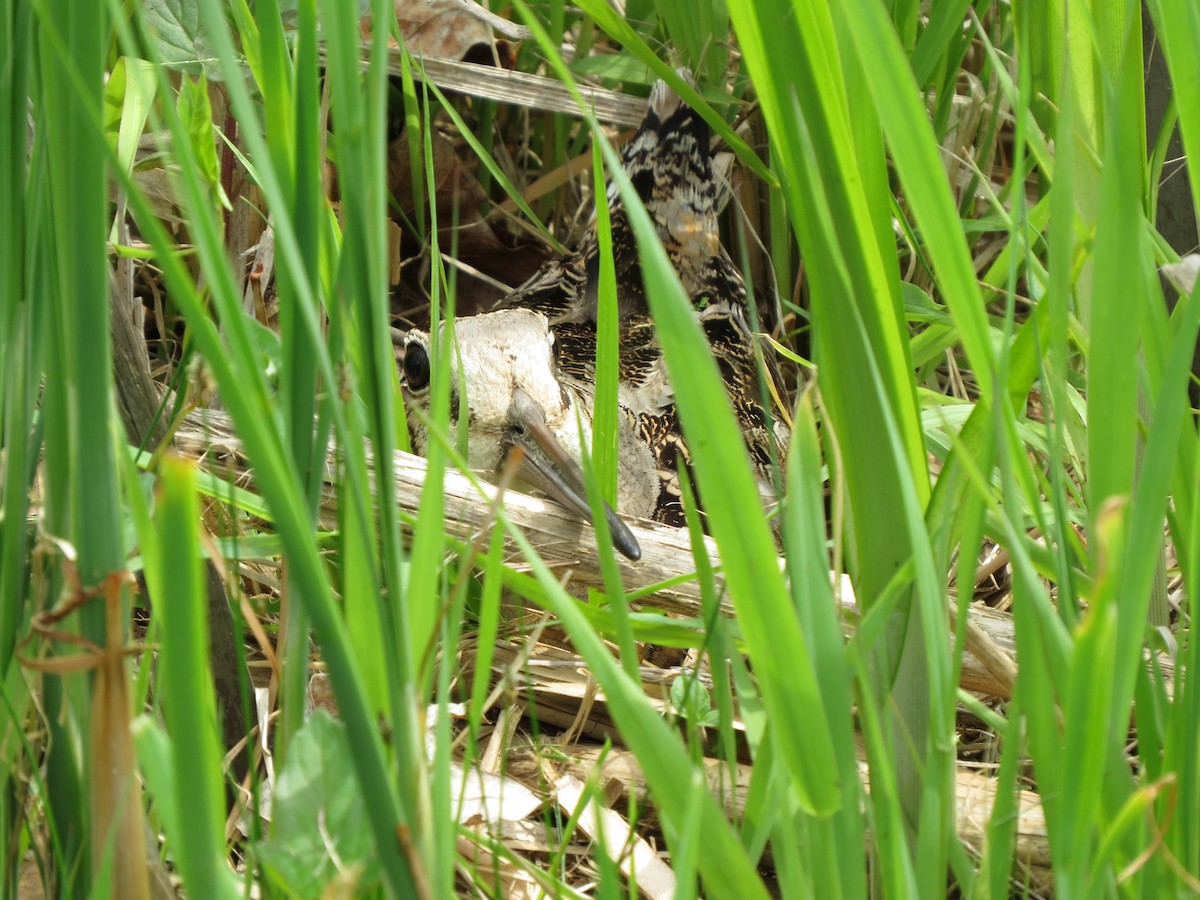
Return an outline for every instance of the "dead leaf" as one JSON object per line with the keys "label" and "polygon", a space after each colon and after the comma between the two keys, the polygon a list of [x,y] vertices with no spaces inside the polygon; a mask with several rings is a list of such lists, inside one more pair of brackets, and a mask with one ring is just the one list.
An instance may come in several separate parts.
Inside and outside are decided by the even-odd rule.
{"label": "dead leaf", "polygon": [[[495,17],[472,0],[393,0],[398,24],[409,52],[414,56],[456,60],[461,60],[471,55],[475,61],[483,62],[492,59],[492,51],[495,47],[499,57],[506,58],[512,55],[505,41],[496,42],[489,21]],[[360,34],[365,42],[371,38],[372,20],[369,14],[360,19]],[[472,53],[473,48],[483,47],[486,53]],[[389,39],[390,46],[398,46],[394,40]]]}
{"label": "dead leaf", "polygon": [[[465,224],[479,220],[478,207],[485,200],[485,195],[469,166],[459,158],[451,141],[435,131],[431,136],[432,144],[433,180],[435,192],[433,200],[441,222],[450,222],[452,210],[457,206],[459,224]],[[409,216],[416,211],[411,172],[409,139],[407,130],[389,144],[388,157],[388,185],[399,207]]]}
{"label": "dead leaf", "polygon": [[572,775],[563,774],[555,782],[555,799],[566,814],[578,816],[579,828],[598,843],[628,878],[635,871],[639,893],[653,900],[674,897],[676,889],[676,879],[672,870],[645,840],[637,836],[627,820],[613,810],[600,807],[593,797],[583,806],[586,791],[584,783]]}
{"label": "dead leaf", "polygon": [[1194,288],[1200,268],[1200,255],[1194,254],[1189,254],[1182,257],[1178,263],[1164,264],[1160,270],[1182,294],[1190,294]]}

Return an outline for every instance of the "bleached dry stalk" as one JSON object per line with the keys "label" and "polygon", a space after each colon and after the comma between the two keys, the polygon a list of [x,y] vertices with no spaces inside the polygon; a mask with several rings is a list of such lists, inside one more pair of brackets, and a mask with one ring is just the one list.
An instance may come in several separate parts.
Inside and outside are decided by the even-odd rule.
{"label": "bleached dry stalk", "polygon": [[[652,806],[644,776],[636,756],[625,750],[589,743],[579,743],[555,748],[555,759],[570,759],[562,768],[583,781],[592,777],[607,788],[609,795],[627,795],[636,800],[636,806],[645,816]],[[1037,793],[1018,789],[1015,807],[1016,822],[1014,852],[1016,864],[1014,879],[1033,896],[1050,894],[1053,881],[1045,820]],[[973,852],[982,852],[986,830],[996,799],[996,780],[961,766],[956,774],[956,813],[958,838]],[[729,815],[736,818],[742,815],[752,770],[749,765],[737,764],[733,771],[734,783],[730,783],[730,767],[720,760],[708,758],[703,761],[706,780],[714,795],[721,798]],[[536,780],[539,761],[532,753],[527,752],[510,757],[508,775],[522,781]],[[869,790],[868,769],[863,748],[858,747],[859,773],[865,787]],[[626,805],[621,801],[613,806],[622,810]]]}
{"label": "bleached dry stalk", "polygon": [[[594,549],[596,545],[591,527],[555,504],[510,490],[504,495],[504,509],[551,568],[560,573],[570,572],[572,585],[580,589],[605,587]],[[1014,645],[1011,616],[984,608],[970,609],[968,651],[964,656],[961,683],[963,689],[1005,699],[1011,695]],[[634,592],[696,570],[686,531],[639,519],[630,526],[642,549],[642,558],[635,563],[617,556],[625,589]],[[253,477],[227,414],[206,409],[189,415],[175,435],[175,448],[217,474],[236,473],[248,484]],[[481,490],[460,472],[446,469],[444,476],[447,535],[466,542],[491,525],[491,505],[496,489],[484,483]],[[427,473],[425,459],[398,451],[395,456],[396,505],[400,514],[415,515]],[[684,616],[699,617],[702,610],[699,587],[693,580],[663,588],[646,601],[661,609]],[[332,457],[328,460],[322,506],[322,527],[336,527],[335,493],[331,484],[337,468]],[[853,614],[856,608],[852,588],[846,576],[831,575],[836,595],[846,612]],[[719,573],[717,586],[723,611],[732,617],[734,607],[722,593]],[[720,565],[715,543],[706,538],[705,549],[714,566]],[[508,542],[514,565],[521,565],[514,543]]]}
{"label": "bleached dry stalk", "polygon": [[[569,570],[573,587],[604,587],[595,556],[592,528],[556,505],[511,490],[504,495],[504,509],[551,568],[564,574]],[[1007,699],[1012,685],[1014,643],[1010,616],[986,609],[970,608],[969,619],[974,644],[983,646],[992,657],[990,670],[969,650],[964,657],[961,684],[967,690]],[[189,415],[175,435],[176,449],[218,475],[236,474],[241,485],[252,485],[253,477],[227,415],[214,410]],[[644,554],[638,562],[617,558],[625,586],[632,592],[695,570],[686,531],[640,520],[631,526]],[[466,542],[491,525],[495,488],[486,484],[478,487],[459,471],[444,471],[446,534]],[[979,848],[995,799],[995,780],[962,766],[957,775],[958,834],[969,847]],[[1045,825],[1036,793],[1019,792],[1016,857],[1034,890],[1048,879]],[[550,723],[559,711],[564,727],[575,719],[588,675],[577,667],[563,665],[550,677],[536,675],[539,714]],[[415,514],[428,469],[423,458],[400,452],[395,453],[396,503],[399,514]],[[690,617],[701,615],[700,591],[694,581],[665,587],[649,600],[656,607]],[[640,795],[646,790],[635,759],[626,751],[610,750],[604,763],[602,783],[613,778]],[[715,791],[724,792],[732,815],[737,813],[742,793],[741,772],[736,785],[721,784],[720,763],[707,761]],[[336,462],[329,456],[321,515],[322,527],[335,527],[336,517],[332,480],[336,475]],[[578,743],[568,753],[579,761],[569,769],[582,777],[593,765],[601,750]],[[618,737],[605,722],[602,697],[591,727],[578,732],[597,740]],[[847,578],[830,574],[842,607],[851,612],[856,606]],[[666,683],[655,685],[652,675],[646,675],[645,692],[657,703],[666,696]],[[503,669],[509,649],[502,644],[496,647],[495,668]],[[705,549],[714,565],[720,564],[714,543],[706,539]],[[522,564],[511,539],[508,548],[515,565]],[[867,785],[867,764],[860,761],[860,774]],[[733,616],[732,604],[722,599],[722,610]],[[661,677],[668,682],[674,673],[665,670]]]}

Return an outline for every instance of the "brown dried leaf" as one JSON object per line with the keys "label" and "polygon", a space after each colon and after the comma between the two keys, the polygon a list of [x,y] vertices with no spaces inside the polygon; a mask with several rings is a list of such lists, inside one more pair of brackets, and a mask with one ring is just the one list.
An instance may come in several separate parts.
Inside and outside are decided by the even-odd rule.
{"label": "brown dried leaf", "polygon": [[[394,0],[394,7],[398,24],[408,49],[414,56],[461,60],[477,45],[492,46],[494,42],[492,31],[485,20],[484,11],[472,0]],[[366,15],[360,21],[360,32],[364,40],[369,40],[372,26],[371,15]],[[395,40],[389,40],[390,46],[396,46]]]}
{"label": "brown dried leaf", "polygon": [[[432,141],[433,179],[435,189],[434,202],[441,221],[449,221],[451,212],[456,205],[459,209],[459,223],[464,224],[478,220],[477,207],[485,200],[485,195],[469,166],[459,158],[450,140],[435,132],[431,135]],[[417,209],[413,194],[408,134],[407,130],[389,144],[388,173],[388,184],[400,208],[410,216]]]}
{"label": "brown dried leaf", "polygon": [[110,837],[120,849],[108,874],[111,895],[136,899],[149,897],[143,815],[135,757],[131,735],[132,708],[128,673],[124,663],[123,573],[114,573],[105,580],[105,616],[106,646],[94,680],[90,739],[91,778],[90,783],[90,806],[92,818],[92,859],[97,868],[110,850],[106,845]]}

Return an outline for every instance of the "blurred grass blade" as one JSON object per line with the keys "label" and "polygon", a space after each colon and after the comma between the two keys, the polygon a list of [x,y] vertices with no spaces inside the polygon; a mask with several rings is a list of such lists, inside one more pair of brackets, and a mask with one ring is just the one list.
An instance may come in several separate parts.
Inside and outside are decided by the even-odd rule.
{"label": "blurred grass blade", "polygon": [[[1178,110],[1180,134],[1189,160],[1200,158],[1200,55],[1195,51],[1200,45],[1200,9],[1189,0],[1148,0],[1147,5],[1154,18],[1156,37],[1161,44],[1170,75],[1173,94]],[[1200,178],[1189,177],[1194,214],[1200,218]]]}
{"label": "blurred grass blade", "polygon": [[[835,463],[850,501],[848,559],[859,603],[868,611],[913,551],[909,530],[894,525],[910,519],[903,488],[914,488],[918,507],[928,500],[928,482],[911,366],[903,326],[894,242],[887,219],[872,212],[888,207],[886,170],[881,134],[873,117],[851,115],[852,103],[871,102],[867,83],[872,77],[911,83],[911,72],[882,66],[881,61],[843,63],[837,55],[851,38],[835,30],[835,14],[824,3],[795,6],[781,2],[730,7],[772,137],[773,155],[789,177],[783,182],[791,219],[801,247],[810,284],[815,351],[824,398],[839,450]],[[889,725],[904,731],[904,745],[916,751],[893,754],[877,743],[871,754],[872,783],[898,777],[897,794],[873,793],[875,803],[898,795],[908,821],[915,829],[925,783],[926,723],[931,703],[941,711],[949,697],[929,696],[926,666],[940,664],[938,655],[925,653],[917,605],[906,595],[889,620],[886,640],[875,644],[872,670],[880,703],[895,682],[895,714]],[[883,62],[893,60],[895,39],[881,7],[863,13],[886,21],[872,25],[888,36]],[[939,731],[946,727],[942,713],[934,717]],[[885,776],[883,766],[897,769]]]}
{"label": "blurred grass blade", "polygon": [[[104,140],[101,129],[107,26],[104,4],[92,4],[77,10],[60,0],[36,3],[41,68],[40,139],[44,141],[51,219],[43,233],[42,259],[53,267],[54,346],[62,373],[48,384],[48,395],[59,394],[56,436],[63,440],[66,454],[47,455],[45,478],[60,485],[47,493],[65,503],[56,511],[55,525],[77,553],[73,583],[95,590],[104,585],[103,600],[81,601],[76,620],[83,637],[108,651],[102,673],[88,678],[97,707],[89,713],[79,676],[64,676],[63,688],[75,697],[68,710],[54,710],[61,729],[90,737],[89,747],[103,753],[75,760],[69,747],[58,747],[47,761],[51,805],[63,826],[73,817],[91,841],[91,876],[103,880],[110,834],[120,843],[142,832],[142,806],[133,800],[136,782],[129,737],[128,676],[119,654],[127,633],[128,590],[118,576],[124,561],[112,414],[112,350],[107,337],[109,325],[108,265],[105,254],[107,207],[105,169],[78,149]],[[120,896],[146,896],[145,872],[134,857],[131,866],[111,865],[104,888]],[[88,868],[74,854],[81,845],[67,843],[69,877],[63,882],[67,891],[80,891],[87,882]],[[80,763],[89,804],[86,813],[75,793]]]}
{"label": "blurred grass blade", "polygon": [[815,867],[814,876],[818,883],[830,886],[837,882],[843,897],[866,897],[867,886],[861,854],[852,850],[864,840],[865,824],[860,808],[857,757],[851,713],[853,699],[844,639],[837,617],[837,606],[827,567],[825,504],[820,480],[821,460],[812,390],[804,392],[796,406],[793,435],[787,462],[787,491],[782,513],[784,540],[793,597],[805,638],[811,647],[815,667],[822,675],[819,684],[831,725],[843,804],[831,820],[809,824],[820,842],[830,850],[825,854],[814,854],[813,867],[829,866],[831,854],[836,862],[827,872]]}
{"label": "blurred grass blade", "polygon": [[33,49],[31,40],[33,13],[31,4],[20,3],[0,11],[0,56],[8,62],[0,71],[0,196],[7,197],[7,209],[0,213],[0,326],[5,336],[0,343],[0,376],[5,387],[0,393],[0,440],[5,452],[0,465],[0,612],[0,671],[7,671],[17,635],[29,613],[22,601],[26,593],[30,532],[22,523],[27,521],[30,482],[38,450],[34,425],[35,395],[41,367],[38,351],[42,307],[31,294],[27,264],[36,235],[32,232],[34,207],[29,201],[41,192],[41,186],[30,183],[44,168],[29,165],[31,135],[28,108]]}
{"label": "blurred grass blade", "polygon": [[[611,148],[605,143],[603,148],[638,245],[646,291],[693,456],[694,467],[712,531],[720,549],[725,578],[764,691],[764,699],[778,731],[776,736],[804,806],[816,814],[828,814],[840,805],[838,777],[828,725],[812,661],[796,621],[776,558],[772,534],[759,505],[747,501],[759,494],[739,428],[716,365],[687,296],[637,194]],[[799,709],[807,711],[803,724],[790,712]]]}
{"label": "blurred grass blade", "polygon": [[[408,822],[421,806],[414,796],[421,789],[416,750],[406,753],[404,807],[385,768],[382,747],[373,716],[369,714],[361,679],[340,613],[336,608],[322,564],[311,538],[311,519],[302,482],[284,448],[253,347],[249,339],[210,204],[190,164],[187,144],[173,106],[162,107],[175,138],[174,149],[180,156],[180,185],[200,261],[226,336],[222,339],[163,229],[130,183],[130,205],[141,228],[154,249],[172,298],[188,319],[196,344],[209,363],[254,468],[262,494],[272,509],[278,533],[286,546],[291,576],[306,587],[302,597],[309,610],[351,740],[352,755],[386,878],[398,893],[406,893],[413,884],[412,861],[395,841],[397,822]],[[253,127],[245,130],[267,198],[278,209],[287,205],[261,134]],[[237,77],[236,59],[225,23],[217,10],[202,7],[201,16],[223,66]],[[315,316],[316,303],[299,303],[323,377],[330,385],[337,384]],[[303,271],[294,234],[282,221],[276,235],[282,263]],[[227,79],[234,113],[249,123],[255,120],[248,92],[240,81]],[[391,707],[398,723],[417,714],[410,695]],[[417,737],[417,728],[397,725],[405,750]],[[338,404],[330,405],[340,437],[347,432]],[[125,21],[116,20],[124,41],[134,42]],[[296,288],[311,293],[314,288],[298,278]]]}
{"label": "blurred grass blade", "polygon": [[[939,282],[940,294],[954,317],[970,367],[979,384],[982,403],[992,396],[992,356],[987,325],[978,285],[949,188],[937,144],[909,68],[881,7],[870,2],[859,2],[851,21],[846,21],[843,32],[852,37],[899,176]],[[850,9],[834,5],[849,20]]]}
{"label": "blurred grass blade", "polygon": [[657,77],[663,79],[728,145],[741,161],[769,184],[777,182],[775,176],[754,152],[711,107],[696,90],[682,78],[650,48],[627,21],[611,6],[602,0],[580,0],[579,5],[598,25],[633,53],[652,70]]}
{"label": "blurred grass blade", "polygon": [[216,710],[209,659],[207,609],[201,570],[202,560],[197,534],[201,520],[190,464],[167,457],[162,463],[156,519],[156,538],[159,544],[158,565],[147,571],[162,640],[159,695],[170,738],[173,777],[171,786],[179,831],[170,836],[173,855],[188,893],[196,896],[234,898],[240,893],[225,861],[224,830],[224,802]]}
{"label": "blurred grass blade", "polygon": [[679,737],[649,704],[639,685],[631,683],[586,619],[518,529],[505,520],[506,527],[528,561],[543,590],[548,608],[559,618],[603,691],[609,708],[627,745],[639,760],[670,841],[692,831],[682,818],[686,814],[698,815],[700,832],[705,835],[705,852],[699,855],[698,865],[708,891],[714,896],[767,898],[767,893],[717,800],[707,791],[698,794],[694,789],[691,763]]}
{"label": "blurred grass blade", "polygon": [[1100,361],[1135,360],[1138,351],[1141,308],[1147,302],[1146,271],[1133,260],[1141,260],[1145,228],[1141,202],[1142,170],[1145,160],[1142,137],[1141,117],[1141,45],[1133,35],[1123,69],[1111,73],[1118,77],[1116,102],[1109,113],[1113,123],[1108,131],[1100,186],[1090,323],[1091,358],[1101,364],[1088,366],[1088,501],[1093,516],[1099,515],[1104,503],[1112,496],[1125,494],[1133,484],[1137,409],[1137,367],[1129,364],[1111,365]]}
{"label": "blurred grass blade", "polygon": [[597,305],[595,372],[591,456],[604,500],[616,509],[618,468],[618,405],[617,398],[619,377],[618,318],[618,298],[613,256],[613,236],[607,191],[599,189],[605,182],[601,154],[593,154],[593,179],[596,200],[595,213],[598,244]]}

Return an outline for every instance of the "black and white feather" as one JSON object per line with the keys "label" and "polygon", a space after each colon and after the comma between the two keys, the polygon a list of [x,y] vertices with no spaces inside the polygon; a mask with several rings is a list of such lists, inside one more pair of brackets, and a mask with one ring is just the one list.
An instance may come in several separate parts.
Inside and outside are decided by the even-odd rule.
{"label": "black and white feather", "polygon": [[[773,498],[772,459],[783,459],[790,436],[779,410],[764,408],[744,280],[719,240],[717,179],[709,152],[709,126],[661,80],[653,88],[646,116],[622,155],[624,169],[643,204],[692,304],[718,366],[766,499]],[[645,292],[636,242],[617,189],[611,182],[605,187],[611,222],[619,327],[619,365],[623,410],[654,457],[659,482],[651,516],[661,522],[681,526],[684,521],[678,473],[691,459]],[[576,253],[547,262],[534,277],[496,305],[500,309],[530,309],[544,314],[558,342],[560,368],[579,384],[594,384],[599,260],[599,250],[594,221]],[[768,364],[768,376],[780,385],[773,366]]]}

